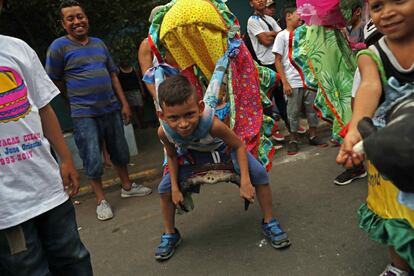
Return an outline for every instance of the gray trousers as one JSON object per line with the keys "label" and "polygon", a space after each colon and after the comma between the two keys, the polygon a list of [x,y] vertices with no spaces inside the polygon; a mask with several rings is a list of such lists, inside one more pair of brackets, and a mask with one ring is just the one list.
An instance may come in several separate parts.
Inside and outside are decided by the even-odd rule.
{"label": "gray trousers", "polygon": [[300,113],[302,109],[302,105],[304,106],[307,119],[309,127],[318,127],[319,120],[315,110],[313,107],[314,101],[316,96],[316,92],[310,91],[303,88],[292,88],[292,95],[287,97],[287,112],[288,118],[290,125],[290,131],[295,134],[298,130],[299,126]]}

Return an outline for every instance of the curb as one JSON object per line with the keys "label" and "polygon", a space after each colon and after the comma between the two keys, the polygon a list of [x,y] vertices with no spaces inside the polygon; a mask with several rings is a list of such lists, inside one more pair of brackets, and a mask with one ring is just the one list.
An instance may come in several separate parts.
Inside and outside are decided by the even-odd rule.
{"label": "curb", "polygon": [[[141,172],[128,174],[131,181],[136,180],[140,182],[150,181],[162,175],[162,170],[158,169],[149,169]],[[120,181],[119,177],[115,177],[117,178],[108,179],[103,181],[102,184],[104,190],[120,185]],[[79,193],[75,196],[78,197],[88,194],[93,193],[92,189],[89,184],[86,184],[86,185],[79,188]]]}

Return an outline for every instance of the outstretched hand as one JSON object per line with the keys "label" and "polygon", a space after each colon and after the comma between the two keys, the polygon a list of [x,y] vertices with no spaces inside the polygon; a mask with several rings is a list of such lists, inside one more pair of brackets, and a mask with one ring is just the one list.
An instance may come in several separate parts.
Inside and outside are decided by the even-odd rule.
{"label": "outstretched hand", "polygon": [[356,131],[350,131],[346,136],[341,146],[336,159],[336,162],[346,167],[347,168],[351,168],[357,166],[361,164],[365,158],[366,157],[362,154],[357,153],[353,151],[353,147],[360,141],[362,140],[362,138],[359,132],[355,130]]}
{"label": "outstretched hand", "polygon": [[60,167],[61,175],[63,181],[64,191],[69,192],[69,196],[74,196],[78,194],[79,188],[79,175],[75,167],[74,166],[73,162],[63,162]]}

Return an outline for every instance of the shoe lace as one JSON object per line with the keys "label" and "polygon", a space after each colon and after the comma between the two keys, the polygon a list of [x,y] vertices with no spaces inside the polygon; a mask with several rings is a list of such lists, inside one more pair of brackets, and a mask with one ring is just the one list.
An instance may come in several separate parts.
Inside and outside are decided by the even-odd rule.
{"label": "shoe lace", "polygon": [[161,241],[158,247],[159,248],[167,248],[169,247],[171,242],[173,238],[174,237],[170,234],[165,234],[161,236]]}
{"label": "shoe lace", "polygon": [[273,235],[277,236],[282,234],[284,233],[282,229],[280,227],[278,223],[274,221],[274,222],[269,223],[267,226],[267,231]]}

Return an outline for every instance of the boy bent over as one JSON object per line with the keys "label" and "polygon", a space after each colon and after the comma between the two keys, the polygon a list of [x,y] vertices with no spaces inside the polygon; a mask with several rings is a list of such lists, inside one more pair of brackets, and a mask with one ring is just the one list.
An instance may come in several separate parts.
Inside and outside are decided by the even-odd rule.
{"label": "boy bent over", "polygon": [[154,256],[158,260],[167,260],[174,254],[174,250],[181,242],[180,232],[175,228],[175,209],[183,203],[183,196],[180,190],[180,183],[192,174],[192,167],[188,165],[178,165],[176,147],[191,154],[195,164],[214,163],[212,155],[219,156],[222,161],[230,159],[230,154],[226,153],[226,148],[230,148],[235,153],[240,173],[240,196],[253,204],[256,192],[263,214],[262,227],[263,233],[275,248],[282,248],[291,245],[287,234],[281,229],[278,221],[273,217],[271,192],[267,173],[263,166],[247,151],[243,142],[238,138],[234,132],[218,119],[214,115],[210,107],[206,106],[203,101],[199,101],[195,90],[186,78],[182,76],[176,76],[166,79],[159,87],[159,102],[161,109],[159,116],[165,124],[158,129],[158,134],[165,148],[167,155],[169,172],[163,178],[159,186],[158,190],[161,195],[161,207],[165,232],[161,237],[161,241]]}

